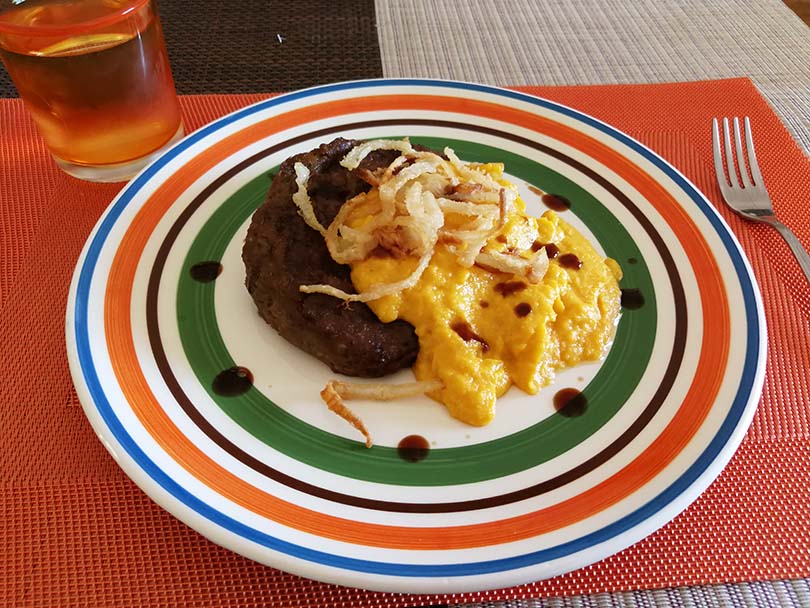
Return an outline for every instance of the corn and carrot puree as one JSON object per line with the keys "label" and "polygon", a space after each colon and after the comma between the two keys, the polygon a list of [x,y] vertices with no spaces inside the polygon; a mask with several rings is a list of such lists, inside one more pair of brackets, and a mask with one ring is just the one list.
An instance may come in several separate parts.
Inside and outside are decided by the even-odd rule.
{"label": "corn and carrot puree", "polygon": [[[504,273],[493,273],[477,266],[463,268],[446,248],[439,244],[427,269],[413,288],[367,303],[384,323],[400,318],[414,325],[421,348],[413,369],[418,380],[440,379],[445,387],[429,394],[446,406],[453,417],[476,426],[488,425],[496,414],[496,400],[513,384],[531,395],[553,380],[556,370],[603,357],[613,338],[620,305],[620,268],[614,260],[602,258],[579,232],[549,210],[540,218],[526,217],[524,203],[519,198],[502,231],[488,242],[483,251],[516,249],[528,253],[540,244],[554,244],[558,250],[540,283],[532,284]],[[411,259],[372,257],[352,265],[352,279],[359,292],[378,284],[396,282],[411,273],[417,261]],[[578,269],[562,267],[558,259],[571,254],[581,263]]]}

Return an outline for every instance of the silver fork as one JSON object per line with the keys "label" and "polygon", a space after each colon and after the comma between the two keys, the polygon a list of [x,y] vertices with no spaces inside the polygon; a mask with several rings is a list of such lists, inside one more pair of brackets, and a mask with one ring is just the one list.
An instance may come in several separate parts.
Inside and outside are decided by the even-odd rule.
{"label": "silver fork", "polygon": [[739,171],[743,184],[740,183],[734,163],[728,117],[723,119],[723,139],[728,179],[724,170],[718,118],[712,121],[714,162],[717,180],[724,200],[732,210],[746,219],[767,224],[776,229],[785,240],[796,258],[809,283],[810,281],[810,256],[794,233],[777,219],[774,213],[771,201],[765,186],[757,161],[752,136],[749,118],[744,118],[744,130],[746,150],[750,169],[750,177],[743,153],[739,120],[736,116],[733,120],[734,132],[734,143]]}

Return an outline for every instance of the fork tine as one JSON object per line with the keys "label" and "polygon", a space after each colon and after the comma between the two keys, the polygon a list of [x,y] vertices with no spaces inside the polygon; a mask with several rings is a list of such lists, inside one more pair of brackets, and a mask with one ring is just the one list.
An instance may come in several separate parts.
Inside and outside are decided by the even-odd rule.
{"label": "fork tine", "polygon": [[727,118],[723,118],[724,142],[724,148],[726,159],[726,163],[728,171],[728,178],[732,187],[741,188],[733,162],[733,154],[730,136],[729,122]]}
{"label": "fork tine", "polygon": [[719,123],[717,118],[712,119],[712,136],[713,152],[715,171],[716,175],[721,191],[724,195],[728,185],[725,175],[722,156],[719,129]]}
{"label": "fork tine", "polygon": [[740,131],[739,117],[734,117],[733,121],[734,129],[734,140],[739,170],[740,175],[744,183],[746,188],[752,188],[753,184],[749,176],[747,167],[746,166],[742,148],[742,137]]}
{"label": "fork tine", "polygon": [[745,136],[747,153],[752,177],[756,186],[760,187],[764,187],[764,181],[761,173],[759,167],[752,138],[752,134],[749,117],[744,117],[744,132]]}

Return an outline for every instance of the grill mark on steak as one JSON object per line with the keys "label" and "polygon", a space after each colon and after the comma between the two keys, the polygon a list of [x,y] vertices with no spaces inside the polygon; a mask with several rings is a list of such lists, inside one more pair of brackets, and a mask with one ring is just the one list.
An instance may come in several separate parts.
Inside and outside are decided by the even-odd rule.
{"label": "grill mark on steak", "polygon": [[[339,161],[359,142],[339,138],[310,152],[292,157],[283,162],[272,182],[264,203],[254,213],[242,252],[247,274],[246,285],[261,317],[291,343],[326,363],[334,372],[353,376],[380,377],[412,365],[420,347],[413,327],[405,321],[382,323],[364,303],[344,301],[324,294],[304,294],[298,289],[301,284],[328,284],[349,293],[357,293],[350,279],[350,267],[335,262],[331,257],[322,236],[305,223],[292,200],[292,195],[296,190],[294,164],[302,161],[311,171],[308,188],[317,220],[324,226],[329,225],[345,201],[371,187],[356,174],[340,166]],[[359,169],[372,171],[388,165],[399,153],[378,150],[365,159]]]}

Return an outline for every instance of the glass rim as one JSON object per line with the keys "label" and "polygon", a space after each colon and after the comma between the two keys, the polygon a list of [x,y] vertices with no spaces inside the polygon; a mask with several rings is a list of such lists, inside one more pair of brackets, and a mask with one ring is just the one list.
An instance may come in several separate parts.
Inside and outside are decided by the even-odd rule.
{"label": "glass rim", "polygon": [[0,33],[6,33],[15,35],[41,37],[78,34],[88,30],[113,24],[123,20],[132,12],[139,9],[151,0],[132,0],[128,5],[109,14],[75,23],[68,26],[60,25],[21,25],[3,22],[3,13],[0,13]]}

